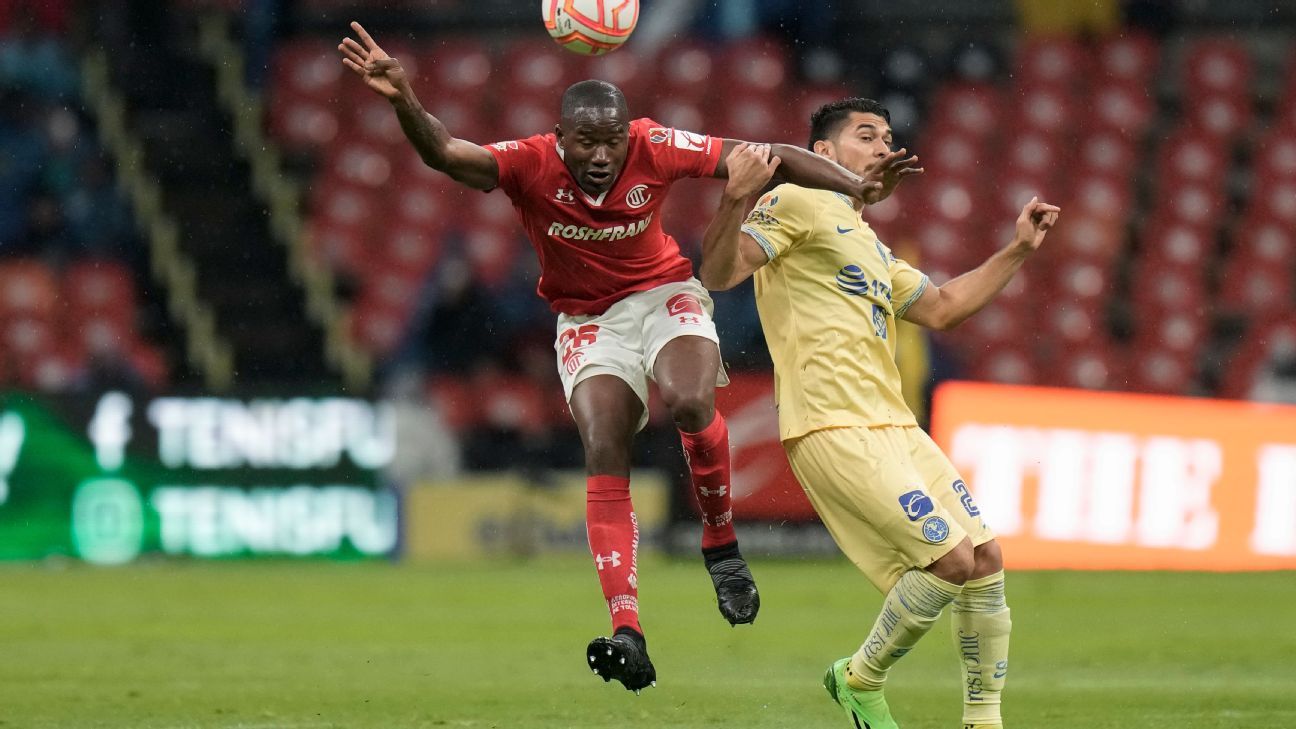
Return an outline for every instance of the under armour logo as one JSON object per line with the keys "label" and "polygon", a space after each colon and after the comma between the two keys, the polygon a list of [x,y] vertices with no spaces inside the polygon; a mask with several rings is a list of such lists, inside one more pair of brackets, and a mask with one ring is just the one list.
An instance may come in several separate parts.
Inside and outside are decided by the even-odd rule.
{"label": "under armour logo", "polygon": [[605,564],[610,563],[613,568],[621,566],[620,556],[621,557],[620,553],[615,550],[611,552],[611,557],[605,557],[601,554],[596,554],[596,561],[598,570],[602,571]]}
{"label": "under armour logo", "polygon": [[685,325],[700,325],[701,321],[700,317],[694,316],[680,316],[679,319],[680,324]]}
{"label": "under armour logo", "polygon": [[698,492],[704,497],[723,496],[726,494],[727,489],[727,485],[722,485],[715,489],[709,489],[705,487],[697,487]]}
{"label": "under armour logo", "polygon": [[559,188],[555,195],[555,200],[559,202],[568,203],[575,203],[575,195],[573,191],[565,188]]}

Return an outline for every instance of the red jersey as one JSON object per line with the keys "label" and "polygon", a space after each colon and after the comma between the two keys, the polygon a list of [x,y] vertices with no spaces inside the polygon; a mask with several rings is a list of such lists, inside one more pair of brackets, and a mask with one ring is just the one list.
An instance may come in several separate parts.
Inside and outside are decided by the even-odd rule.
{"label": "red jersey", "polygon": [[536,291],[555,311],[572,315],[597,315],[632,293],[687,279],[692,275],[692,263],[680,253],[678,243],[661,229],[660,208],[674,180],[713,175],[720,161],[722,140],[665,127],[649,119],[637,119],[630,124],[627,159],[611,189],[594,199],[579,187],[558,152],[554,133],[488,145],[499,166],[499,186],[508,194],[539,257],[541,277]]}

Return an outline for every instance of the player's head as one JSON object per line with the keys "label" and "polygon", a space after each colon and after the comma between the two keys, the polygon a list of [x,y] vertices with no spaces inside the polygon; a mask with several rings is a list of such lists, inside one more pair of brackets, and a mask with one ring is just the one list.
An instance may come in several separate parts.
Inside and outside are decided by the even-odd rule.
{"label": "player's head", "polygon": [[585,192],[595,195],[602,194],[612,187],[624,164],[628,149],[630,119],[625,97],[615,85],[599,80],[585,80],[572,85],[562,95],[560,123],[554,129],[565,164]]}
{"label": "player's head", "polygon": [[857,174],[862,174],[868,166],[890,151],[892,140],[889,111],[876,101],[855,96],[826,104],[812,114],[809,148],[814,152],[835,161]]}

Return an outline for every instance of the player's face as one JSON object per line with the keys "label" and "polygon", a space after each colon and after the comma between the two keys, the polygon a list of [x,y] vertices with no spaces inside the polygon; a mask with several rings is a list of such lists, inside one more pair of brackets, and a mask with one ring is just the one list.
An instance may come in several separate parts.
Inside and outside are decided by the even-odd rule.
{"label": "player's face", "polygon": [[834,154],[827,155],[852,172],[861,175],[880,158],[890,152],[893,140],[891,127],[883,117],[870,113],[852,112],[851,116],[842,128],[832,146]]}
{"label": "player's face", "polygon": [[581,188],[588,194],[599,195],[610,189],[621,172],[627,156],[629,124],[621,110],[609,109],[584,109],[577,112],[572,119],[562,119],[556,130],[556,135],[564,151],[564,162]]}

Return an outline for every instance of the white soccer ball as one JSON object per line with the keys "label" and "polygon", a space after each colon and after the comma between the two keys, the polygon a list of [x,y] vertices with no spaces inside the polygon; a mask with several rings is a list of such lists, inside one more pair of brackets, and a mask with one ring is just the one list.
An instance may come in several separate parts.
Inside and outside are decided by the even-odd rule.
{"label": "white soccer ball", "polygon": [[575,53],[594,56],[606,54],[620,47],[629,37],[636,25],[639,15],[639,0],[542,0],[542,11],[546,29],[556,42],[564,48]]}

